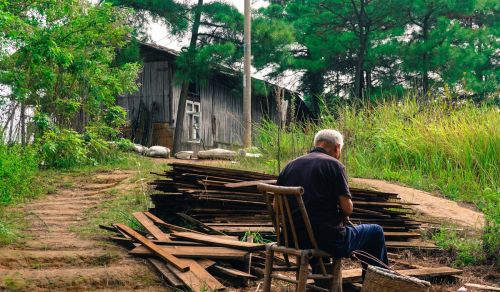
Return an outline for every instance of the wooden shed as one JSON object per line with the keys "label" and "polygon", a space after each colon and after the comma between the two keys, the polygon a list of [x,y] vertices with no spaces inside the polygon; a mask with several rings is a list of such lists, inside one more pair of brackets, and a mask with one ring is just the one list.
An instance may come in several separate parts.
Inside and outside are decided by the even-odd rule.
{"label": "wooden shed", "polygon": [[[128,126],[124,131],[126,136],[136,143],[148,146],[157,145],[172,147],[178,103],[181,89],[181,84],[175,80],[176,71],[175,62],[178,53],[170,49],[156,45],[148,44],[142,44],[140,49],[143,60],[143,69],[139,78],[140,87],[137,92],[117,98],[117,103],[126,109],[128,117]],[[187,101],[182,144],[182,150],[191,150],[195,151],[213,148],[234,148],[242,145],[243,126],[242,79],[240,72],[230,70],[218,71],[213,72],[207,80],[191,84]],[[282,118],[282,122],[289,123],[291,115],[298,120],[303,120],[309,117],[309,112],[302,100],[298,97],[292,98],[291,92],[285,90],[285,100],[282,104],[283,117],[279,117],[278,104],[275,94],[276,86],[260,80],[254,80],[264,86],[264,90],[253,91],[252,98],[252,122],[257,123],[264,118],[277,122]],[[294,101],[295,107],[288,106]],[[294,108],[294,114],[289,112]]]}

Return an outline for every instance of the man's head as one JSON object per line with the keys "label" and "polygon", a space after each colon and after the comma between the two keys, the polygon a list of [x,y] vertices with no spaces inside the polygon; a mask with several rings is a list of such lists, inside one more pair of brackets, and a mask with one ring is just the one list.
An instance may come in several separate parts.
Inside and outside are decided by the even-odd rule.
{"label": "man's head", "polygon": [[318,131],[314,138],[314,146],[324,148],[329,155],[337,159],[341,158],[340,157],[343,144],[343,137],[341,133],[336,130],[330,129],[326,129]]}

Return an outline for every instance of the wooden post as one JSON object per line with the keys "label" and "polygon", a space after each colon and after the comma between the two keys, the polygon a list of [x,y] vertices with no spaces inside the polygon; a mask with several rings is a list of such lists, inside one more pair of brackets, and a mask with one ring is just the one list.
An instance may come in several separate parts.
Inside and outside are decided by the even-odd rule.
{"label": "wooden post", "polygon": [[252,135],[251,112],[251,7],[250,0],[245,0],[244,11],[245,16],[244,17],[244,84],[243,111],[243,127],[244,131],[243,136],[243,144],[245,148],[251,147],[252,143]]}

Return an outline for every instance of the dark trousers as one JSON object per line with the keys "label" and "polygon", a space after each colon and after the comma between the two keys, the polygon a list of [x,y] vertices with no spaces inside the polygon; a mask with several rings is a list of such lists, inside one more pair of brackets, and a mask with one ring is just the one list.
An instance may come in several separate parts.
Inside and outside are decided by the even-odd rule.
{"label": "dark trousers", "polygon": [[[388,265],[387,251],[385,243],[385,239],[382,226],[374,224],[363,224],[355,226],[347,226],[346,231],[345,244],[337,250],[342,257],[348,257],[353,251],[357,250],[366,252],[373,256],[387,265]],[[358,257],[362,260],[371,265],[378,266],[382,266],[378,263],[370,259],[363,257]],[[366,270],[366,264],[362,262],[363,270]]]}

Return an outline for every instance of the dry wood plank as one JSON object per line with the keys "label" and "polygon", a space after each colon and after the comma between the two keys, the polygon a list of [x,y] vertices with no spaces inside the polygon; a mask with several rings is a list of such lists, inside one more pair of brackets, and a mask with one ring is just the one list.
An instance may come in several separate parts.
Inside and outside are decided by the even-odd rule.
{"label": "dry wood plank", "polygon": [[205,269],[206,269],[216,264],[216,262],[212,260],[208,259],[197,259],[196,261]]}
{"label": "dry wood plank", "polygon": [[397,237],[414,238],[419,238],[420,236],[420,234],[415,232],[399,232],[385,231],[384,234],[385,237]]}
{"label": "dry wood plank", "polygon": [[173,273],[166,267],[165,263],[158,259],[151,258],[147,260],[157,269],[157,270],[165,279],[171,286],[179,288],[180,287],[184,286],[183,282]]}
{"label": "dry wood plank", "polygon": [[197,231],[179,226],[164,222],[164,221],[153,214],[149,212],[144,212],[144,215],[148,217],[150,219],[155,223],[166,227],[173,231],[184,232],[191,232],[198,233],[202,234],[202,233]]}
{"label": "dry wood plank", "polygon": [[256,279],[257,277],[251,274],[232,268],[220,266],[221,265],[216,265],[211,268],[215,271],[217,271],[231,277],[247,279]]}
{"label": "dry wood plank", "polygon": [[264,250],[266,245],[231,240],[223,238],[207,235],[203,235],[187,232],[177,232],[172,234],[173,237],[187,239],[192,241],[204,243],[211,246],[220,246],[251,251]]}
{"label": "dry wood plank", "polygon": [[[164,241],[156,240],[152,239],[151,242],[158,245],[172,245],[193,246],[200,246],[201,244],[199,243],[187,241],[173,240],[168,241]],[[111,240],[121,243],[134,243],[134,240],[127,235],[127,238],[123,237],[115,236],[110,237]]]}
{"label": "dry wood plank", "polygon": [[[225,259],[244,260],[249,253],[241,250],[224,247],[190,246],[160,246],[160,248],[170,253],[174,256],[181,258],[194,258],[198,259],[202,258],[213,259]],[[136,247],[129,251],[129,254],[137,256],[152,256],[156,255],[145,247],[141,245]]]}
{"label": "dry wood plank", "polygon": [[[463,272],[460,270],[448,267],[437,267],[435,268],[409,269],[405,270],[395,270],[399,273],[407,276],[420,277],[433,277],[442,276],[457,275]],[[342,275],[343,283],[348,283],[357,282],[361,281],[362,269],[351,269],[347,270],[343,270]]]}
{"label": "dry wood plank", "polygon": [[152,236],[158,240],[165,241],[169,241],[170,237],[158,228],[144,213],[140,212],[135,212],[131,214],[144,226],[144,227]]}
{"label": "dry wood plank", "polygon": [[201,228],[215,233],[221,235],[225,235],[225,234],[210,227],[206,225],[200,221],[195,219],[188,215],[184,213],[178,213],[176,214],[185,220],[200,227]]}
{"label": "dry wood plank", "polygon": [[272,184],[276,184],[276,180],[274,179],[270,179],[272,180],[263,180],[245,181],[233,183],[227,183],[223,186],[230,188],[248,187],[252,186],[256,186],[261,183]]}
{"label": "dry wood plank", "polygon": [[429,242],[417,241],[386,241],[386,246],[389,248],[412,248],[429,249],[433,249],[438,247],[433,243]]}
{"label": "dry wood plank", "polygon": [[185,264],[189,266],[189,271],[185,272],[180,271],[170,264],[166,264],[167,268],[175,274],[184,284],[188,286],[194,291],[211,291],[220,290],[225,288],[218,280],[211,275],[199,264],[195,260],[189,259],[182,259],[181,261]]}
{"label": "dry wood plank", "polygon": [[478,289],[481,290],[496,291],[500,291],[500,288],[498,287],[491,286],[487,285],[483,285],[471,283],[465,283],[464,286],[468,288]]}
{"label": "dry wood plank", "polygon": [[158,246],[145,237],[136,232],[129,227],[125,225],[121,224],[114,225],[129,236],[133,238],[148,248],[152,252],[156,254],[161,258],[169,263],[176,268],[182,271],[189,271],[189,266],[168,252]]}
{"label": "dry wood plank", "polygon": [[274,233],[274,227],[258,226],[235,226],[231,227],[219,226],[213,226],[214,229],[222,232],[231,234],[236,233],[254,232],[263,233]]}

